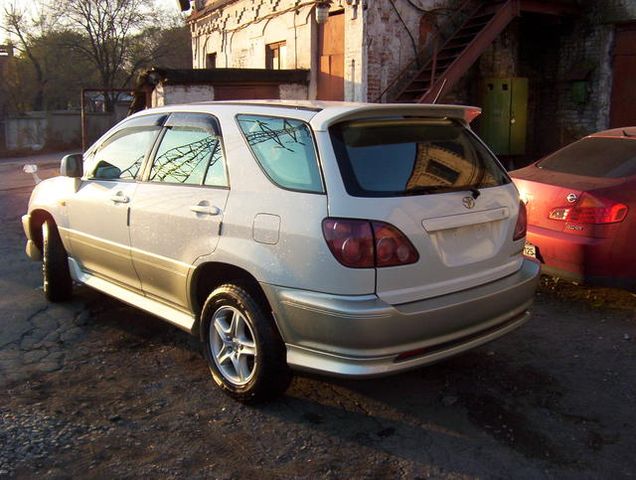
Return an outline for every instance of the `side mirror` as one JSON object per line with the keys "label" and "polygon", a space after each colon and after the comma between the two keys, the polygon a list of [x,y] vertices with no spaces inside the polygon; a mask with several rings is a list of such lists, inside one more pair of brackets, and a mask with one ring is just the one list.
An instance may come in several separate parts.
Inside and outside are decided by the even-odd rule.
{"label": "side mirror", "polygon": [[74,178],[81,178],[83,174],[83,154],[70,154],[63,157],[61,161],[60,174],[63,176]]}

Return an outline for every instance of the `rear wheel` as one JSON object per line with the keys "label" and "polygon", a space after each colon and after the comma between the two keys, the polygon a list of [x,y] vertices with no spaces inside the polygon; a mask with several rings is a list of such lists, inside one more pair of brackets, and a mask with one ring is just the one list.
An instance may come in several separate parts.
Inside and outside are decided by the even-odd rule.
{"label": "rear wheel", "polygon": [[57,229],[52,220],[46,220],[42,226],[42,264],[43,290],[46,298],[52,302],[59,302],[67,300],[71,297],[72,291],[72,281],[69,270],[68,263],[68,257],[63,245]]}
{"label": "rear wheel", "polygon": [[285,347],[275,327],[272,317],[264,303],[242,286],[231,284],[225,284],[214,290],[206,300],[202,313],[202,324],[204,331],[204,351],[213,379],[222,390],[239,401],[246,403],[256,403],[276,397],[286,391],[291,379],[291,374],[285,359]]}

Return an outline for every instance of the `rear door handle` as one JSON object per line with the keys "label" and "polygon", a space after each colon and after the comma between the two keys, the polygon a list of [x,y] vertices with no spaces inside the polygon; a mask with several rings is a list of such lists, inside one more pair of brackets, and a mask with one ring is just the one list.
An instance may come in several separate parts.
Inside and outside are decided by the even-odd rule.
{"label": "rear door handle", "polygon": [[218,207],[214,206],[200,205],[194,205],[190,207],[191,211],[196,213],[199,214],[204,214],[214,216],[218,215],[222,212],[221,211]]}
{"label": "rear door handle", "polygon": [[118,193],[110,197],[110,200],[116,203],[128,203],[129,201],[129,197],[120,192],[118,192]]}

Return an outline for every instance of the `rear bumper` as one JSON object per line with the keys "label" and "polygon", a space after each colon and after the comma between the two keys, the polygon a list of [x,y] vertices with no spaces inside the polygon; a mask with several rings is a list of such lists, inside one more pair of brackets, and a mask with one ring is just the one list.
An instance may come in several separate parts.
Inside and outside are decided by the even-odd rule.
{"label": "rear bumper", "polygon": [[294,368],[350,377],[369,377],[389,374],[432,363],[491,341],[519,327],[529,318],[528,309],[532,302],[538,279],[539,265],[526,259],[519,271],[502,279],[467,290],[416,302],[398,305],[387,304],[374,295],[362,296],[340,296],[282,288],[266,284],[262,285],[273,309],[278,327],[287,346],[287,362]]}
{"label": "rear bumper", "polygon": [[620,264],[617,270],[611,260],[613,254],[614,238],[595,238],[564,233],[533,226],[528,228],[527,241],[531,243],[537,247],[537,258],[542,262],[542,271],[548,274],[555,275],[571,281],[593,285],[632,289],[636,289],[636,270],[633,275],[624,275],[625,271],[630,269],[626,265]]}

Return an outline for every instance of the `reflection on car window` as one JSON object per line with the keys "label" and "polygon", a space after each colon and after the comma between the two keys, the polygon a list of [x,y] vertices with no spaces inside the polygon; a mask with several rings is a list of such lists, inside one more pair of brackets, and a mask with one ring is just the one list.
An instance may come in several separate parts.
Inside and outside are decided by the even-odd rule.
{"label": "reflection on car window", "polygon": [[92,174],[89,178],[106,180],[129,179],[136,178],[142,165],[144,158],[160,128],[156,126],[149,127],[136,127],[120,130],[102,144],[92,160]]}
{"label": "reflection on car window", "polygon": [[238,120],[239,125],[245,136],[249,145],[262,168],[272,181],[282,187],[296,190],[321,193],[323,189],[317,161],[313,137],[307,124],[301,121],[293,119],[246,115],[239,115]]}
{"label": "reflection on car window", "polygon": [[339,123],[330,128],[332,142],[347,191],[352,195],[366,197],[386,197],[423,194],[474,188],[488,188],[508,183],[509,179],[493,157],[463,126],[445,119],[409,118],[380,118]]}
{"label": "reflection on car window", "polygon": [[227,179],[224,166],[220,137],[210,130],[193,126],[180,127],[174,126],[167,130],[162,140],[151,169],[149,180],[153,182],[179,183],[184,184],[218,186],[227,186]]}

